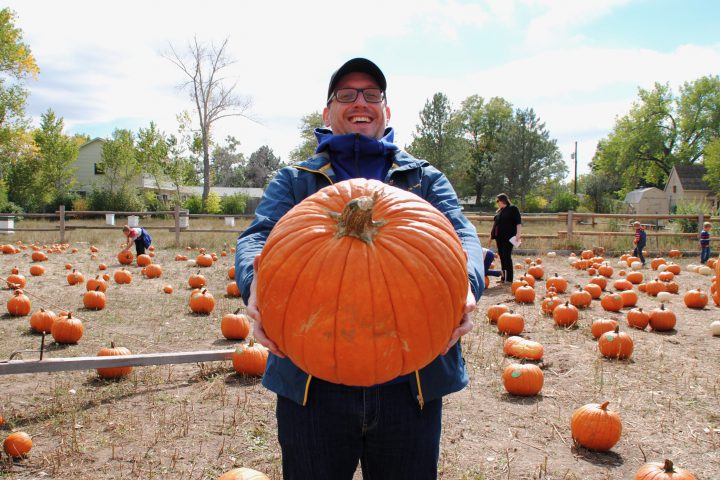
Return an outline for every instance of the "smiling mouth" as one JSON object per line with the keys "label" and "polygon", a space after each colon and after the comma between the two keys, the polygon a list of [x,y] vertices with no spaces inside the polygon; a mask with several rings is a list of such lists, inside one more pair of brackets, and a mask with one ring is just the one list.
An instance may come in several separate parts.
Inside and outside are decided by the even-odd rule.
{"label": "smiling mouth", "polygon": [[355,117],[351,117],[350,122],[354,124],[361,123],[370,123],[371,121],[372,120],[368,117],[364,116],[359,116]]}

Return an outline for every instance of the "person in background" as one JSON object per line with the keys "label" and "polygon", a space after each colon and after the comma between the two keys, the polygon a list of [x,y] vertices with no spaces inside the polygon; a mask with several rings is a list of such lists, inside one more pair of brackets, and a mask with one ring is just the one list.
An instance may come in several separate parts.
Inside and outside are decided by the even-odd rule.
{"label": "person in background", "polygon": [[503,273],[499,270],[491,270],[492,264],[495,258],[495,253],[491,250],[483,247],[483,256],[485,275],[489,277],[491,276],[496,277],[501,277]]}
{"label": "person in background", "polygon": [[645,264],[645,259],[643,254],[643,250],[646,245],[646,233],[639,221],[635,221],[632,226],[635,228],[634,247],[633,256],[638,257],[644,267]]}
{"label": "person in background", "polygon": [[491,233],[490,239],[496,241],[497,248],[501,263],[501,282],[506,283],[512,283],[513,279],[513,264],[511,255],[514,245],[519,245],[521,239],[522,221],[520,212],[516,205],[511,204],[508,196],[504,193],[500,193],[496,197],[497,208]]}
{"label": "person in background", "polygon": [[702,230],[698,236],[701,250],[700,255],[700,260],[701,264],[705,264],[709,258],[711,253],[710,248],[710,233],[712,226],[710,222],[704,222]]}
{"label": "person in background", "polygon": [[148,232],[143,227],[130,227],[127,225],[122,226],[122,233],[126,236],[127,240],[123,247],[122,252],[128,251],[134,242],[137,255],[141,255],[145,253],[145,249],[149,247],[152,241],[152,240]]}
{"label": "person in background", "polygon": [[[345,63],[331,76],[322,117],[327,127],[314,130],[319,143],[315,154],[306,161],[282,168],[268,186],[257,208],[255,220],[238,238],[236,254],[236,280],[253,321],[255,339],[270,350],[262,385],[277,394],[276,416],[284,479],[351,480],[360,463],[364,478],[402,480],[436,479],[439,460],[443,397],[464,388],[469,381],[458,339],[473,329],[472,313],[484,287],[482,249],[475,228],[463,214],[457,197],[446,176],[425,161],[414,158],[393,143],[394,131],[387,126],[391,114],[387,104],[385,76],[377,65],[365,58],[354,58]],[[376,179],[411,192],[428,201],[443,213],[453,225],[467,254],[469,289],[463,316],[444,351],[424,368],[379,385],[360,387],[337,384],[313,377],[297,367],[265,333],[257,300],[255,268],[270,231],[284,214],[304,199],[326,186],[353,178]]]}

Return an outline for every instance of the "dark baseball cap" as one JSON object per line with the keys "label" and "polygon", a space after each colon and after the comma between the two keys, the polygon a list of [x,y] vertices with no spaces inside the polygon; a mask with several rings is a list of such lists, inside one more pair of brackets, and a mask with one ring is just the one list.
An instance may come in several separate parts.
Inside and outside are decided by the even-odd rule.
{"label": "dark baseball cap", "polygon": [[333,93],[337,84],[343,76],[349,73],[358,72],[365,73],[371,76],[377,83],[380,89],[384,92],[386,89],[387,83],[384,75],[378,66],[370,60],[363,58],[353,58],[345,63],[331,75],[331,77],[327,96],[328,100]]}

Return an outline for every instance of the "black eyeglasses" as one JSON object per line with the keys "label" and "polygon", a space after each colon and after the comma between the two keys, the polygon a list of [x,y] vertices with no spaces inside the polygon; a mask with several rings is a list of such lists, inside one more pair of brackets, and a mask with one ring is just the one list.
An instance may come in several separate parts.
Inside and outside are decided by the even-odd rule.
{"label": "black eyeglasses", "polygon": [[328,100],[328,104],[332,101],[333,97],[340,103],[353,103],[357,98],[359,93],[362,93],[365,101],[369,103],[381,103],[385,98],[385,94],[381,89],[377,88],[356,89],[354,88],[342,88],[335,91]]}

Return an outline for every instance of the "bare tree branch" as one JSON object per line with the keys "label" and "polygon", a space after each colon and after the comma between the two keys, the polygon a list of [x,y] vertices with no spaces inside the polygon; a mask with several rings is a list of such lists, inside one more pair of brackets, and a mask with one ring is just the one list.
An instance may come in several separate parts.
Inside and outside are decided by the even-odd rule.
{"label": "bare tree branch", "polygon": [[194,105],[203,152],[203,205],[205,207],[210,188],[210,149],[212,142],[212,132],[215,122],[227,117],[241,117],[254,121],[248,113],[252,106],[252,99],[234,93],[237,82],[228,85],[228,79],[220,73],[235,62],[226,54],[229,39],[225,38],[218,48],[215,44],[205,45],[194,36],[184,52],[180,52],[171,44],[168,52],[162,55],[176,66],[189,79],[178,85],[181,89],[187,91]]}

